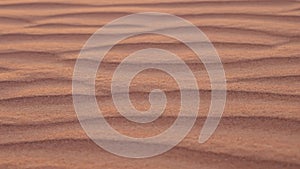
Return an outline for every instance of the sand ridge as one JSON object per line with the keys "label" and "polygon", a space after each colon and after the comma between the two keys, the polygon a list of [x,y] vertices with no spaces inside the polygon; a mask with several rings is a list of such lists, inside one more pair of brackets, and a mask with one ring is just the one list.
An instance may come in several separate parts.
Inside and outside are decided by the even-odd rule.
{"label": "sand ridge", "polygon": [[[211,169],[254,168],[300,168],[299,142],[300,136],[300,84],[300,60],[299,56],[300,48],[300,1],[289,0],[285,1],[277,0],[217,0],[207,1],[149,0],[137,3],[133,0],[118,1],[74,0],[61,1],[55,0],[1,0],[0,5],[0,155],[0,168],[156,168],[207,168]],[[114,70],[123,58],[134,51],[150,47],[157,47],[171,51],[179,55],[191,69],[197,78],[201,100],[200,109],[196,124],[190,133],[180,144],[170,151],[159,156],[147,159],[135,160],[118,157],[106,152],[91,141],[80,126],[73,108],[72,97],[72,77],[74,65],[81,48],[89,37],[99,28],[112,20],[125,15],[145,11],[167,12],[184,18],[196,25],[209,37],[217,50],[224,65],[227,80],[228,94],[224,115],[216,132],[209,141],[201,145],[196,142],[209,107],[211,89],[208,77],[204,66],[187,47],[174,39],[161,36],[145,35],[126,39],[116,46],[105,58],[97,75],[96,90],[99,106],[105,113],[106,118],[113,127],[123,133],[135,136],[145,136],[163,131],[176,119],[179,107],[174,104],[169,104],[163,115],[155,122],[145,125],[134,124],[121,117],[112,103],[109,87]],[[132,82],[131,98],[138,109],[147,109],[150,104],[146,101],[149,91],[153,88],[160,88],[165,91],[170,103],[178,102],[180,92],[172,79],[159,71],[145,71]],[[121,25],[113,29],[126,31],[126,27],[131,28],[136,25]],[[165,30],[181,29],[185,33],[185,28],[169,27]],[[91,117],[86,120],[92,120],[96,117]]]}

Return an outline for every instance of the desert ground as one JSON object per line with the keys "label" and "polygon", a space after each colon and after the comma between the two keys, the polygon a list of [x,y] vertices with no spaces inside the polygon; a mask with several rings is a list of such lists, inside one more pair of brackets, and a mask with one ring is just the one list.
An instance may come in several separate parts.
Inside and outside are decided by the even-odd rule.
{"label": "desert ground", "polygon": [[[167,169],[231,169],[235,168],[252,169],[300,169],[300,163],[300,12],[300,2],[296,0],[187,0],[147,0],[138,2],[133,0],[116,1],[90,0],[81,1],[77,0],[0,0],[0,7],[0,168],[53,169],[82,168]],[[166,91],[168,103],[162,116],[155,121],[147,124],[138,124],[128,121],[119,114],[114,106],[110,93],[110,85],[114,71],[120,62],[132,52],[149,47],[165,49],[173,52],[184,60],[197,78],[201,100],[196,124],[184,140],[171,150],[158,156],[144,159],[128,159],[111,154],[95,144],[86,134],[79,122],[73,106],[72,95],[72,81],[73,69],[81,49],[90,36],[100,27],[117,18],[137,12],[161,12],[173,14],[188,20],[202,30],[209,38],[218,52],[223,64],[227,81],[227,100],[221,123],[211,138],[202,145],[197,142],[200,131],[209,109],[211,88],[205,68],[192,51],[177,40],[159,35],[148,34],[132,37],[122,41],[106,55],[97,73],[96,86],[97,101],[108,122],[119,132],[134,137],[147,137],[156,135],[168,128],[175,120],[179,111],[180,91],[174,79],[164,72],[150,69],[140,73],[132,81],[130,91],[131,101],[138,110],[145,110],[149,109],[148,94],[152,89],[157,88]],[[119,28],[121,32],[126,30],[126,25]]]}

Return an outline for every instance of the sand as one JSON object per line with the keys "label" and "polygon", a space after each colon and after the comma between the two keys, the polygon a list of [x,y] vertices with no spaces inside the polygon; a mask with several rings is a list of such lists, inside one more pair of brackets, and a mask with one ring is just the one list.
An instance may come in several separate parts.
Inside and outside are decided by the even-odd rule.
{"label": "sand", "polygon": [[[118,1],[74,0],[59,1],[55,0],[1,0],[0,5],[0,152],[0,168],[125,168],[136,169],[140,168],[231,169],[235,168],[252,169],[283,169],[300,169],[300,57],[300,2],[295,0],[284,1],[226,0],[199,1],[151,0],[137,2],[133,0]],[[179,55],[189,66],[197,78],[201,97],[200,109],[196,124],[192,130],[182,142],[170,151],[155,157],[144,159],[131,159],[115,156],[99,147],[88,138],[78,121],[72,102],[72,75],[75,62],[83,45],[96,30],[113,19],[133,13],[150,11],[171,13],[188,20],[199,27],[209,38],[215,46],[224,65],[227,81],[227,102],[221,122],[213,136],[204,144],[197,143],[200,130],[207,114],[210,102],[210,84],[204,66],[186,46],[171,38],[149,34],[128,39],[115,46],[105,58],[97,74],[96,91],[99,106],[112,126],[121,133],[136,137],[146,137],[155,135],[168,128],[176,118],[179,109],[178,104],[180,100],[178,87],[173,79],[165,73],[155,70],[144,71],[133,80],[130,95],[133,103],[139,111],[149,109],[148,94],[154,87],[165,90],[169,100],[163,116],[153,123],[141,125],[129,122],[118,113],[112,102],[110,91],[111,76],[121,60],[134,51],[150,47],[157,47],[171,51]]]}

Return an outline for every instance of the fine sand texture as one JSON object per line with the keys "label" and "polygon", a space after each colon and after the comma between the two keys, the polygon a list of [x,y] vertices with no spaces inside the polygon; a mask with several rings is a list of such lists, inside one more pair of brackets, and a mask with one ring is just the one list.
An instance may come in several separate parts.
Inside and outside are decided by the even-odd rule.
{"label": "fine sand texture", "polygon": [[[17,169],[21,168],[32,169],[63,169],[67,168],[90,169],[100,168],[107,169],[233,169],[300,169],[300,163],[300,1],[296,0],[148,0],[141,1],[131,0],[118,1],[87,0],[0,0],[0,168]],[[180,92],[175,79],[162,71],[151,69],[141,72],[133,79],[130,89],[130,97],[133,104],[140,112],[149,109],[148,95],[151,90],[158,88],[166,92],[168,102],[165,110],[161,117],[152,123],[140,124],[129,121],[120,115],[114,105],[111,97],[110,88],[113,73],[121,61],[134,51],[150,47],[168,50],[176,54],[184,60],[197,78],[201,100],[197,121],[191,131],[184,140],[171,150],[158,156],[144,159],[130,159],[113,155],[95,144],[87,135],[80,125],[73,106],[72,93],[72,78],[74,65],[81,49],[90,36],[100,27],[117,18],[137,12],[165,12],[184,18],[197,26],[207,35],[217,50],[224,66],[227,82],[227,100],[223,116],[217,129],[210,139],[203,144],[197,143],[199,134],[207,115],[211,98],[211,87],[205,67],[190,49],[179,41],[162,35],[147,34],[131,37],[120,42],[106,55],[98,71],[95,89],[100,108],[111,126],[121,133],[134,137],[147,137],[156,135],[167,129],[175,121],[180,109]],[[113,28],[120,33],[125,33],[133,25],[122,25]],[[185,28],[166,27],[166,31],[181,29],[186,32]]]}

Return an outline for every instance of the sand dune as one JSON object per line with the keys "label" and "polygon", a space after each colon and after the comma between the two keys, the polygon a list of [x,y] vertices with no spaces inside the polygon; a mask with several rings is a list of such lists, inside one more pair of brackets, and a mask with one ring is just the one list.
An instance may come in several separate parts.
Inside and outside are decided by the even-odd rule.
{"label": "sand dune", "polygon": [[[149,0],[138,3],[134,0],[119,1],[75,0],[60,1],[56,0],[1,0],[0,5],[0,160],[0,168],[118,168],[190,168],[225,169],[240,168],[259,169],[274,168],[296,169],[300,168],[300,105],[300,56],[300,2],[295,0],[262,0],[217,0],[207,1]],[[149,12],[149,11],[170,13],[185,18],[201,29],[209,38],[217,50],[224,66],[227,80],[227,101],[223,117],[219,126],[210,140],[203,144],[197,143],[200,130],[206,117],[210,104],[211,87],[205,67],[185,45],[172,38],[150,34],[130,38],[122,41],[111,50],[104,59],[98,72],[96,82],[96,93],[99,107],[104,113],[106,119],[116,130],[127,135],[137,137],[146,137],[158,134],[168,128],[174,121],[178,115],[180,99],[180,92],[176,83],[171,77],[159,71],[149,70],[140,74],[133,80],[130,97],[137,109],[146,111],[149,107],[148,96],[152,88],[159,88],[164,90],[168,99],[166,110],[160,118],[150,124],[138,124],[128,121],[119,114],[113,104],[110,91],[110,85],[114,71],[123,59],[131,53],[138,50],[151,47],[169,50],[181,57],[197,77],[201,99],[200,108],[196,124],[186,138],[172,150],[156,157],[145,159],[127,159],[110,154],[91,141],[80,126],[74,110],[72,98],[72,78],[74,65],[81,49],[87,40],[98,28],[119,17],[138,12]],[[124,34],[128,33],[126,28],[134,28],[139,25],[117,25],[112,29]],[[166,27],[164,31],[181,30],[188,35],[188,27]],[[166,64],[176,67],[176,63],[171,61]],[[91,121],[98,117],[86,117]],[[99,48],[110,44],[99,44]],[[103,141],[113,141],[106,137]],[[96,61],[86,59],[87,63]]]}

